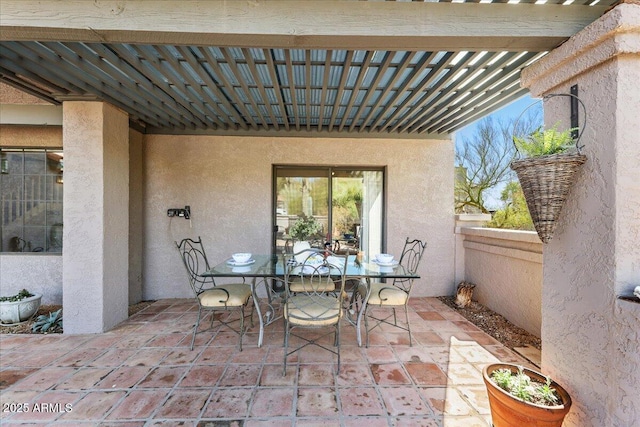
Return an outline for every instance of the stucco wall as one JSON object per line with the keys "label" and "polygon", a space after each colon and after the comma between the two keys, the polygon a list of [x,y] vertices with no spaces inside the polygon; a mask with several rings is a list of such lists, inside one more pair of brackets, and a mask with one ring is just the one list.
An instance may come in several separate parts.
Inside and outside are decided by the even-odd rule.
{"label": "stucco wall", "polygon": [[[640,418],[640,305],[617,300],[617,296],[640,284],[640,145],[637,140],[640,133],[640,4],[621,4],[522,74],[523,84],[531,89],[534,95],[549,93],[567,93],[572,85],[579,84],[579,97],[587,107],[588,125],[581,142],[588,159],[580,172],[564,207],[553,240],[545,247],[542,310],[542,369],[567,387],[572,396],[574,404],[564,426],[633,426]],[[545,108],[545,123],[552,126],[557,120],[569,121],[567,104]]]}
{"label": "stucco wall", "polygon": [[14,295],[22,289],[26,289],[35,294],[42,294],[42,304],[62,304],[62,256],[58,254],[54,255],[32,254],[6,254],[0,256],[0,296]]}
{"label": "stucco wall", "polygon": [[143,251],[143,220],[144,216],[143,169],[143,135],[137,131],[131,130],[129,132],[129,304],[134,304],[142,300],[142,277]]}
{"label": "stucco wall", "polygon": [[[145,135],[144,148],[145,213],[144,270],[143,299],[190,296],[186,275],[173,242],[189,236],[202,236],[208,256],[213,263],[222,261],[235,251],[270,253],[271,225],[272,164],[283,164],[387,166],[387,239],[389,251],[399,254],[406,237],[427,239],[428,245],[420,270],[421,278],[414,287],[415,295],[444,295],[453,293],[454,261],[453,171],[453,144],[447,140],[324,139],[245,137]],[[180,208],[191,205],[192,221],[177,217],[167,218],[167,208]]]}
{"label": "stucco wall", "polygon": [[465,279],[475,284],[473,299],[502,315],[516,325],[539,337],[541,332],[542,244],[536,233],[524,231],[491,229],[487,228],[461,228],[459,232],[463,238]]}

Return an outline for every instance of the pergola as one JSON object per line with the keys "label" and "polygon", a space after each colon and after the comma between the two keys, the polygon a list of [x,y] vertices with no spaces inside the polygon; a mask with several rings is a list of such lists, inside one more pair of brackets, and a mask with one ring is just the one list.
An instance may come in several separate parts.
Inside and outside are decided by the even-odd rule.
{"label": "pergola", "polygon": [[356,1],[267,1],[249,2],[223,1],[139,2],[59,2],[46,13],[36,1],[2,1],[0,80],[54,104],[70,100],[103,100],[128,112],[131,125],[144,133],[245,135],[304,134],[334,136],[441,138],[523,96],[528,91],[520,86],[520,71],[599,17],[615,0],[490,2]]}
{"label": "pergola", "polygon": [[[207,229],[222,230],[231,237],[216,235],[222,246],[239,235],[253,235],[253,246],[263,251],[270,234],[270,174],[275,164],[381,165],[388,169],[389,210],[398,216],[388,221],[394,235],[425,233],[430,239],[428,291],[450,289],[455,265],[453,197],[453,151],[451,133],[524,95],[528,90],[535,97],[580,86],[580,97],[590,109],[585,151],[588,158],[564,210],[555,239],[544,247],[542,302],[543,370],[569,385],[575,402],[567,425],[631,425],[639,419],[638,305],[618,297],[638,284],[640,213],[638,126],[640,66],[640,7],[637,0],[519,1],[308,1],[304,0],[206,1],[35,1],[3,0],[0,9],[0,81],[62,107],[61,136],[65,155],[64,204],[64,252],[54,263],[64,283],[65,333],[94,333],[108,330],[126,318],[131,282],[140,288],[142,275],[154,292],[169,292],[178,288],[173,237]],[[184,221],[167,225],[166,208],[185,199],[198,208],[194,230]],[[30,263],[45,257],[1,255],[3,271],[14,267],[17,275],[45,268]],[[545,110],[545,121],[568,120],[569,107]],[[216,255],[226,256],[229,245]]]}

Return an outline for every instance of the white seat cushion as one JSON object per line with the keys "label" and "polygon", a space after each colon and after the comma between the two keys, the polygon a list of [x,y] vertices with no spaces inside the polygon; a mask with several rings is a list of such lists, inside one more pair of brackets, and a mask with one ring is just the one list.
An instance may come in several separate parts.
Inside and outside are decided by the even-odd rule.
{"label": "white seat cushion", "polygon": [[[371,293],[367,304],[378,305],[385,305],[398,306],[403,305],[406,303],[408,296],[406,292],[390,284],[382,283],[371,283]],[[360,284],[358,287],[359,294],[364,298],[367,291],[367,284]]]}
{"label": "white seat cushion", "polygon": [[[233,284],[226,284],[217,286],[202,293],[198,296],[202,306],[208,307],[240,306],[246,304],[251,294],[251,289],[250,285],[243,283],[235,283]],[[223,289],[230,293],[227,301],[227,296]]]}
{"label": "white seat cushion", "polygon": [[339,320],[342,313],[341,307],[338,298],[326,295],[320,296],[296,295],[289,298],[284,307],[284,317],[292,324],[303,326],[322,326],[336,324]]}
{"label": "white seat cushion", "polygon": [[333,292],[335,289],[335,284],[332,280],[325,277],[318,276],[310,277],[302,277],[298,276],[296,277],[291,277],[289,283],[289,290],[294,293],[307,291],[312,292]]}

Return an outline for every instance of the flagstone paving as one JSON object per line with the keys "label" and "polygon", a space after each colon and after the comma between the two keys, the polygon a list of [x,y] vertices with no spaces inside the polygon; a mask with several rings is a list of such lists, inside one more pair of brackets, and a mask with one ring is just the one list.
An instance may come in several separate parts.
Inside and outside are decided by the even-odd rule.
{"label": "flagstone paving", "polygon": [[0,419],[2,425],[133,426],[345,426],[442,426],[487,427],[491,425],[489,407],[480,371],[486,364],[498,361],[519,363],[531,367],[530,363],[486,334],[435,298],[413,298],[410,302],[414,345],[409,347],[407,333],[385,326],[371,332],[369,347],[357,347],[354,327],[346,321],[341,325],[341,370],[336,372],[335,355],[316,347],[308,347],[289,357],[286,376],[282,376],[283,342],[283,323],[279,321],[266,327],[264,346],[257,348],[257,321],[243,339],[243,351],[238,351],[238,336],[224,327],[197,334],[194,350],[190,351],[191,330],[196,318],[197,309],[193,300],[179,299],[157,301],[107,333],[90,335],[20,335],[0,334]]}

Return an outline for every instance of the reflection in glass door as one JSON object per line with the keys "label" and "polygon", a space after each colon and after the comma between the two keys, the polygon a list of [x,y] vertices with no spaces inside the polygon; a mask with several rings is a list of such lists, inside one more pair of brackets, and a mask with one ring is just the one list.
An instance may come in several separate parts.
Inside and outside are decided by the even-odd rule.
{"label": "reflection in glass door", "polygon": [[288,233],[301,217],[314,217],[321,225],[321,229],[308,239],[313,246],[322,247],[326,242],[330,242],[333,249],[341,253],[355,253],[363,250],[366,255],[379,253],[383,250],[384,174],[382,169],[276,166],[274,170],[274,228],[273,247],[274,253],[292,252],[293,237]]}

